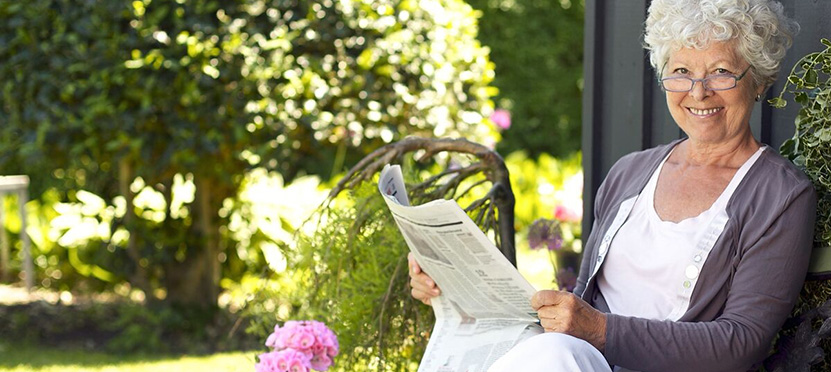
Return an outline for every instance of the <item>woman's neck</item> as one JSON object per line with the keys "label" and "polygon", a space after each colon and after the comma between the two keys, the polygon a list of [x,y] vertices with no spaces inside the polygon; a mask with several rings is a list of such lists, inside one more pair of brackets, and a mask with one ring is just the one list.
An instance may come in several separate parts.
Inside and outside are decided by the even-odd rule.
{"label": "woman's neck", "polygon": [[679,144],[680,149],[678,161],[686,163],[693,166],[712,166],[736,168],[740,167],[749,157],[758,150],[761,145],[752,135],[749,134],[735,140],[722,143],[706,143],[698,142],[688,139]]}

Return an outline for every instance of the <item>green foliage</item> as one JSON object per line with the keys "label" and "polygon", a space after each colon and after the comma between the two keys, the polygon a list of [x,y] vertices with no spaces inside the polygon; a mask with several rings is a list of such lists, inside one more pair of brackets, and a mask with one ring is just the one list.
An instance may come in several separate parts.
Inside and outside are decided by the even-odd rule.
{"label": "green foliage", "polygon": [[[814,245],[818,247],[831,246],[831,180],[828,176],[831,172],[831,160],[828,156],[831,152],[831,40],[820,39],[825,48],[821,51],[807,54],[794,65],[779,96],[769,101],[776,108],[786,107],[785,92],[791,93],[795,102],[801,106],[795,121],[796,130],[793,138],[785,141],[779,151],[804,171],[813,182],[818,198]],[[789,320],[779,333],[775,353],[766,362],[767,370],[803,370],[826,371],[831,367],[827,358],[822,356],[831,355],[831,339],[828,332],[828,326],[831,322],[831,281],[827,280],[810,280],[806,282]]]}
{"label": "green foliage", "polygon": [[523,152],[514,152],[507,156],[505,161],[511,175],[512,188],[517,202],[515,210],[517,230],[525,230],[536,218],[549,218],[554,217],[557,206],[566,205],[570,207],[582,204],[582,154],[578,152],[564,158],[558,158],[545,154],[534,158]]}
{"label": "green foliage", "polygon": [[[547,255],[551,263],[552,275],[541,277],[533,275],[527,279],[539,288],[550,288],[555,283],[561,287],[565,284],[568,270],[572,270],[571,274],[575,276],[579,268],[580,256],[582,252],[582,229],[581,225],[582,211],[582,157],[580,151],[565,158],[556,158],[543,153],[537,158],[530,158],[523,152],[514,152],[506,157],[506,164],[511,174],[512,187],[516,200],[515,212],[517,231],[517,250],[530,250],[528,239],[529,228],[534,221],[555,220],[564,242],[561,249],[549,251]],[[523,271],[523,265],[519,265],[519,269]],[[528,265],[536,266],[535,262]]]}
{"label": "green foliage", "polygon": [[777,107],[784,107],[787,103],[782,97],[786,91],[794,95],[794,101],[801,106],[795,121],[796,129],[795,136],[782,145],[781,152],[798,166],[813,180],[815,189],[818,195],[817,220],[815,235],[815,243],[822,246],[831,246],[831,177],[831,161],[828,156],[831,152],[831,41],[822,38],[825,49],[805,56],[796,63],[787,79],[787,83],[778,97],[771,100],[771,104]]}
{"label": "green foliage", "polygon": [[432,310],[409,296],[406,254],[407,247],[375,187],[366,183],[350,195],[338,198],[336,206],[321,211],[311,223],[317,224],[315,230],[298,238],[298,250],[291,260],[288,270],[265,282],[252,286],[253,295],[246,303],[243,316],[249,320],[248,332],[264,340],[274,327],[288,320],[316,319],[325,323],[336,333],[340,343],[340,354],[335,360],[334,370],[347,371],[359,370],[402,371],[414,370],[415,363],[422,355],[433,320]]}
{"label": "green foliage", "polygon": [[262,76],[259,87],[270,92],[254,105],[255,128],[279,128],[287,133],[259,148],[264,164],[270,167],[267,156],[277,151],[289,160],[277,163],[288,180],[300,168],[323,175],[330,170],[339,174],[345,164],[353,164],[373,149],[412,134],[432,136],[462,136],[481,141],[493,135],[485,117],[492,108],[493,89],[488,85],[493,78],[493,67],[484,48],[477,41],[476,12],[461,0],[443,0],[423,4],[409,0],[287,1],[288,9],[264,10],[264,14],[277,18],[263,29],[279,38],[263,46],[265,59],[251,66],[251,76]]}
{"label": "green foliage", "polygon": [[[343,193],[309,222],[317,229],[299,237],[297,256],[292,256],[287,270],[265,283],[258,283],[248,291],[256,294],[247,302],[245,313],[251,324],[248,330],[264,340],[275,325],[290,320],[313,319],[323,321],[335,331],[341,341],[341,355],[337,358],[336,368],[346,371],[359,370],[406,371],[414,370],[423,353],[434,318],[431,309],[412,299],[409,292],[406,262],[407,246],[378,192],[375,182],[369,180],[347,187],[348,193]],[[561,161],[544,155],[539,159],[529,159],[523,154],[513,154],[505,161],[511,172],[520,208],[542,208],[525,210],[525,216],[516,220],[522,230],[535,218],[532,214],[554,216],[555,207],[570,202],[580,205],[579,184],[569,186],[576,179],[580,180],[580,155]],[[412,204],[420,204],[441,196],[426,197],[449,180],[423,187],[422,181],[435,179],[447,167],[456,170],[465,168],[473,160],[442,154],[434,157],[435,162],[415,162],[407,155],[400,160],[403,168]],[[448,197],[459,198],[460,205],[466,205],[478,196],[489,193],[489,188],[472,178],[463,181],[460,190],[471,190],[467,193],[449,193]],[[550,287],[553,278],[549,276],[543,285]],[[575,185],[577,192],[567,191]],[[487,167],[480,172],[489,172]]]}
{"label": "green foliage", "polygon": [[234,331],[236,321],[241,321],[237,315],[226,312],[206,312],[201,310],[166,306],[148,308],[135,303],[123,301],[90,302],[66,305],[40,301],[0,307],[0,331],[6,340],[35,344],[47,347],[74,348],[103,351],[116,354],[137,353],[209,353],[219,351],[250,349],[260,344],[260,340],[244,334],[242,330]]}
{"label": "green foliage", "polygon": [[[74,281],[78,276],[77,272],[73,269],[67,257],[66,249],[60,246],[50,239],[50,226],[49,222],[59,214],[52,207],[59,197],[56,192],[46,192],[37,200],[30,200],[26,206],[27,216],[26,224],[31,244],[30,251],[35,269],[35,283],[49,287],[53,286],[63,290],[68,289],[57,284],[65,280]],[[23,269],[22,260],[14,259],[22,256],[23,247],[20,235],[22,224],[17,197],[10,196],[0,199],[0,208],[4,209],[3,214],[7,236],[10,238],[10,258],[9,277],[16,277],[20,275]]]}
{"label": "green foliage", "polygon": [[342,350],[336,361],[336,367],[343,370],[410,371],[421,357],[434,319],[430,308],[411,298],[408,284],[407,247],[373,182],[365,182],[347,198],[338,201],[346,204],[331,209],[319,216],[322,220],[315,234],[302,237],[300,244],[300,257],[295,270],[307,271],[310,280],[297,289],[307,295],[308,303],[297,311],[294,319],[315,319],[324,321],[338,336]]}
{"label": "green foliage", "polygon": [[[232,218],[250,216],[236,197],[247,171],[256,166],[282,174],[287,183],[306,172],[328,176],[380,145],[410,134],[466,136],[480,141],[494,134],[486,118],[491,109],[493,67],[477,38],[476,12],[460,0],[440,0],[425,6],[410,0],[359,1],[291,0],[265,3],[258,0],[90,2],[63,0],[36,0],[25,2],[0,1],[0,123],[0,168],[3,172],[28,174],[32,179],[32,196],[56,189],[59,201],[81,203],[90,193],[104,201],[101,215],[84,215],[109,232],[76,246],[40,252],[73,265],[62,272],[66,281],[85,276],[88,289],[110,289],[127,281],[153,298],[210,303],[215,298],[220,277],[239,281],[245,271],[262,271],[264,262],[259,253],[240,253]],[[161,196],[161,207],[155,209],[135,202],[145,192]],[[182,183],[191,185],[190,197],[176,200],[175,186]],[[260,241],[272,238],[257,230],[245,237]]]}
{"label": "green foliage", "polygon": [[[3,155],[34,160],[62,160],[75,166],[64,174],[84,187],[93,173],[117,169],[115,161],[125,156],[143,162],[139,176],[160,174],[172,167],[217,173],[243,160],[278,170],[289,180],[302,169],[328,175],[338,146],[365,147],[352,156],[409,134],[472,135],[474,140],[488,136],[485,115],[490,108],[488,84],[494,75],[486,51],[477,41],[476,13],[462,1],[445,0],[424,8],[411,1],[285,1],[267,5],[257,1],[171,3],[146,1],[101,4],[43,0],[26,4],[3,3],[0,13],[6,21],[2,32],[9,45],[3,51],[4,93],[3,117],[8,123],[3,138],[20,150]],[[246,148],[258,156],[240,153]],[[56,154],[76,155],[57,159]]]}
{"label": "green foliage", "polygon": [[567,156],[580,148],[581,123],[583,26],[585,2],[581,0],[528,0],[524,1],[504,0],[467,0],[473,7],[482,11],[480,37],[481,42],[491,49],[491,58],[496,65],[496,76],[493,83],[499,90],[499,94],[495,99],[498,108],[507,109],[511,112],[512,127],[502,133],[503,138],[497,147],[500,153],[507,154],[520,150],[535,158],[544,152],[559,157]]}

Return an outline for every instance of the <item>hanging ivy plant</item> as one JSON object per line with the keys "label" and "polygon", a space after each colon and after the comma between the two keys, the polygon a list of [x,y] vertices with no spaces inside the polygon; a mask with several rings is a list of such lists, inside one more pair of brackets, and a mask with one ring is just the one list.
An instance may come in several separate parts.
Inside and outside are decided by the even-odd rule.
{"label": "hanging ivy plant", "polygon": [[[784,97],[786,93],[793,95],[793,99],[800,107],[795,123],[796,130],[793,138],[784,142],[780,149],[781,153],[804,171],[813,181],[818,199],[814,247],[831,247],[831,41],[823,38],[820,42],[826,46],[824,50],[808,54],[799,60],[792,69],[785,85],[779,95],[769,101],[773,107],[782,108],[788,104]],[[831,353],[831,280],[813,280],[806,282],[794,311],[779,334],[775,347],[775,352],[765,362],[765,370],[774,372],[797,371],[826,371],[831,369],[827,356]]]}
{"label": "hanging ivy plant", "polygon": [[795,120],[796,130],[794,137],[783,144],[780,151],[798,166],[813,180],[818,196],[818,212],[815,242],[824,246],[831,246],[831,156],[831,94],[831,40],[824,39],[820,41],[826,46],[825,50],[808,54],[796,63],[789,76],[786,84],[779,96],[769,102],[775,107],[785,107],[787,102],[783,97],[786,92],[793,94],[795,100],[801,107]]}

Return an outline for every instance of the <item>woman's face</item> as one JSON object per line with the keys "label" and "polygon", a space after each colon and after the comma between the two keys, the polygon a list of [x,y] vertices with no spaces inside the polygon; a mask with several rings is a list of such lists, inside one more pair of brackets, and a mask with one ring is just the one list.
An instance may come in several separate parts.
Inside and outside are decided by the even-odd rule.
{"label": "woman's face", "polygon": [[[717,145],[742,139],[746,136],[751,136],[749,122],[756,95],[763,93],[763,88],[755,86],[749,70],[733,89],[718,91],[704,89],[702,82],[696,80],[692,90],[685,92],[666,92],[667,103],[673,119],[692,141],[710,145]],[[732,42],[715,42],[705,49],[682,48],[671,55],[663,71],[663,77],[683,76],[695,79],[699,79],[718,74],[730,74],[739,76],[750,66],[736,51]]]}

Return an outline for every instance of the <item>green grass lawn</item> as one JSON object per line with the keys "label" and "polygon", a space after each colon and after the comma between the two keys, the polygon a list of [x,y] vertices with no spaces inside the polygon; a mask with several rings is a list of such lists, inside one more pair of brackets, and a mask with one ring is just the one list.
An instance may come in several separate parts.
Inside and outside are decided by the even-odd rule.
{"label": "green grass lawn", "polygon": [[0,372],[79,372],[83,371],[106,372],[151,372],[182,371],[253,372],[255,363],[255,352],[233,352],[202,356],[143,356],[133,355],[121,356],[82,350],[67,350],[45,349],[32,346],[22,346],[11,344],[6,340],[0,340]]}

